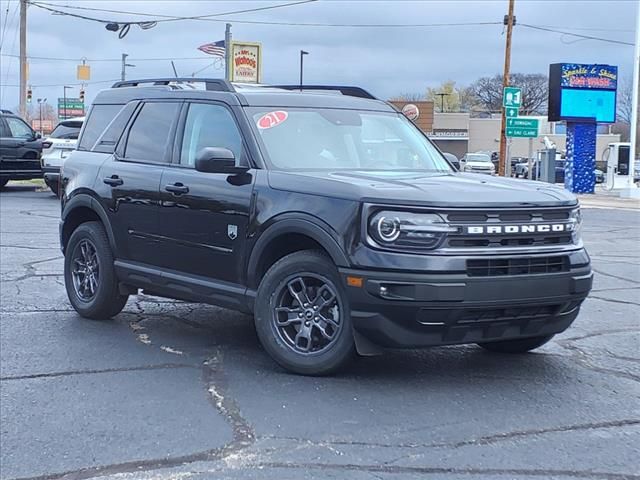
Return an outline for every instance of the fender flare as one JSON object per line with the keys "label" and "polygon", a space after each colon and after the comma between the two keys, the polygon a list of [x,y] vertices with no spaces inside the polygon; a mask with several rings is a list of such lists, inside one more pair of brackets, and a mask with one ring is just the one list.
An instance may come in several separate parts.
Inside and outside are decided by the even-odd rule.
{"label": "fender flare", "polygon": [[322,221],[323,226],[318,225],[320,221],[314,217],[305,215],[304,217],[297,216],[293,218],[278,219],[262,233],[260,235],[251,252],[248,263],[247,270],[247,275],[248,285],[255,285],[257,268],[263,253],[274,239],[281,235],[293,233],[306,235],[319,243],[326,251],[332,259],[336,266],[341,267],[348,267],[349,263],[347,257],[335,238],[329,233],[330,227]]}
{"label": "fender flare", "polygon": [[95,198],[88,194],[84,193],[81,193],[74,196],[65,203],[61,216],[61,229],[60,236],[61,246],[64,250],[62,234],[62,226],[69,215],[78,208],[88,208],[97,214],[104,226],[112,251],[116,252],[115,238],[107,214],[102,206]]}

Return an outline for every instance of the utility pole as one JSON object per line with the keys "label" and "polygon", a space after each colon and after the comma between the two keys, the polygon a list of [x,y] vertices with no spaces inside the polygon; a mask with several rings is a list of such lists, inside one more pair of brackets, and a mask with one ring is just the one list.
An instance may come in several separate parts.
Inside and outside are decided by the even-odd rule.
{"label": "utility pole", "polygon": [[300,63],[299,82],[300,90],[302,90],[303,84],[303,61],[304,55],[308,55],[310,53],[309,52],[302,50],[300,50]]}
{"label": "utility pole", "polygon": [[225,78],[228,82],[232,80],[232,43],[231,24],[227,23],[225,27]]}
{"label": "utility pole", "polygon": [[[509,0],[508,16],[505,16],[504,23],[507,27],[505,55],[503,77],[503,92],[505,87],[509,86],[510,63],[511,49],[511,43],[513,26],[515,22],[514,11],[514,6],[515,0]],[[501,128],[498,175],[506,176],[506,112],[504,107],[502,107],[501,122]]]}
{"label": "utility pole", "polygon": [[640,198],[640,190],[635,185],[634,180],[634,176],[636,152],[638,149],[638,143],[640,140],[637,136],[639,115],[638,113],[640,97],[639,93],[640,79],[640,4],[638,2],[636,16],[636,33],[634,55],[633,59],[634,65],[632,84],[632,108],[630,126],[630,145],[629,158],[628,181],[627,188],[621,192],[621,196],[625,197],[636,198]]}
{"label": "utility pole", "polygon": [[26,54],[27,46],[26,42],[27,14],[27,0],[20,0],[20,38],[19,55],[20,59],[19,100],[19,106],[20,114],[23,118],[26,117],[26,108],[27,74],[27,52]]}
{"label": "utility pole", "polygon": [[73,87],[69,86],[63,86],[63,100],[64,104],[63,109],[63,118],[66,120],[68,116],[67,115],[67,97],[66,93],[67,89],[71,89]]}

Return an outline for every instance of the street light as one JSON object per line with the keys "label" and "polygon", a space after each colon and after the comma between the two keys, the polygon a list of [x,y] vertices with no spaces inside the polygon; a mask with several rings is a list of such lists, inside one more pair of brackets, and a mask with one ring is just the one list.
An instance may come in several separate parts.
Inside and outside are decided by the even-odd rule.
{"label": "street light", "polygon": [[441,101],[441,112],[444,112],[444,97],[449,95],[449,93],[444,93],[444,92],[442,93],[436,93],[435,96],[439,96]]}
{"label": "street light", "polygon": [[64,90],[63,97],[63,104],[64,102],[63,108],[64,110],[63,119],[67,120],[67,97],[66,93],[67,89],[70,89],[74,87],[68,86],[63,86],[63,92]]}
{"label": "street light", "polygon": [[302,50],[300,50],[300,81],[299,79],[300,90],[302,90],[303,82],[303,59],[304,55],[308,55],[310,53],[309,52]]}

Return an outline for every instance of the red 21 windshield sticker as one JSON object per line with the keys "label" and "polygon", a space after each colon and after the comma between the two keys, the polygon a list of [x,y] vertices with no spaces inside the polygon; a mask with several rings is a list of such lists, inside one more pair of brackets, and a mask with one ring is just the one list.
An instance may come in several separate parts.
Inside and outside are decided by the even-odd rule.
{"label": "red 21 windshield sticker", "polygon": [[257,125],[259,129],[268,129],[276,126],[284,122],[288,117],[288,112],[284,111],[274,111],[265,114],[257,120]]}

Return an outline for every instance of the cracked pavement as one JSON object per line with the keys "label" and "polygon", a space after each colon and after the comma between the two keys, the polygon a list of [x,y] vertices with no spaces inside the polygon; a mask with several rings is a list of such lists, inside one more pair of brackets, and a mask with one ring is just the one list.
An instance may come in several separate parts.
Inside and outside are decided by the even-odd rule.
{"label": "cracked pavement", "polygon": [[110,322],[82,320],[70,307],[63,287],[63,261],[58,245],[58,202],[50,193],[11,183],[0,196],[0,479],[302,479],[512,479],[640,479],[640,210],[584,209],[584,236],[596,273],[594,288],[574,326],[531,355],[515,356],[491,354],[473,346],[465,346],[388,352],[379,357],[355,359],[341,374],[327,378],[299,377],[282,372],[263,352],[256,339],[250,317],[218,308],[146,296],[132,297],[123,312]]}

